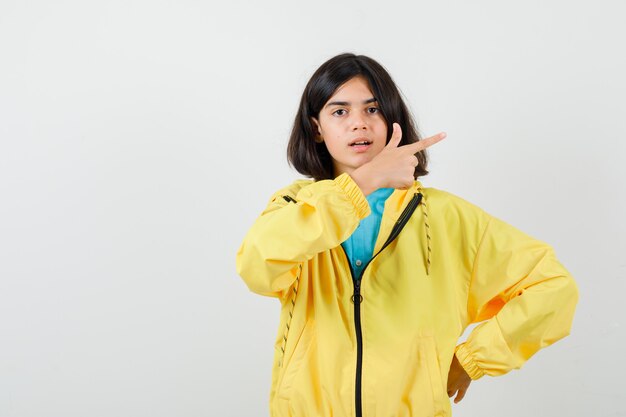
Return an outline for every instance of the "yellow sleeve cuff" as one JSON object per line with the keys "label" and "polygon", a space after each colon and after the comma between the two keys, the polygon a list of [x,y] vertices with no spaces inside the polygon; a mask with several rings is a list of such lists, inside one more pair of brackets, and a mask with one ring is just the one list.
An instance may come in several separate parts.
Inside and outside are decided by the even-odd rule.
{"label": "yellow sleeve cuff", "polygon": [[334,179],[335,183],[346,193],[352,202],[360,219],[367,217],[371,212],[368,201],[362,191],[354,181],[350,175],[345,172]]}
{"label": "yellow sleeve cuff", "polygon": [[455,354],[461,365],[470,377],[472,380],[476,380],[484,376],[484,371],[478,367],[474,360],[471,358],[470,353],[464,342],[455,348]]}

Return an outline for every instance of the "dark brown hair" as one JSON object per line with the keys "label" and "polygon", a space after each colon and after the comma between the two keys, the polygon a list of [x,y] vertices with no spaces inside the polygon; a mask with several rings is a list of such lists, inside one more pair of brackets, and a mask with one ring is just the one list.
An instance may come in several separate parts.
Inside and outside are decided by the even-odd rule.
{"label": "dark brown hair", "polygon": [[[373,59],[363,55],[356,55],[352,53],[343,53],[328,60],[317,69],[305,87],[295,119],[287,149],[288,163],[300,173],[316,180],[333,179],[333,169],[332,158],[324,143],[314,142],[317,132],[311,118],[319,118],[319,112],[339,87],[356,76],[363,76],[368,82],[371,90],[378,102],[381,113],[387,125],[387,133],[386,144],[390,140],[392,132],[391,125],[395,122],[399,123],[402,131],[400,146],[419,141],[420,137],[415,123],[397,87],[386,69]],[[419,163],[415,170],[414,177],[417,178],[428,174],[427,167],[428,160],[426,150],[416,153]]]}

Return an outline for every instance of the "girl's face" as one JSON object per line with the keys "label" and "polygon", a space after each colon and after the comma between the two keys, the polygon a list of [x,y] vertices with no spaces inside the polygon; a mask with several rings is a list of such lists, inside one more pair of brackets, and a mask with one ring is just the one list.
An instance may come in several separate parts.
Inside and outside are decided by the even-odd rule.
{"label": "girl's face", "polygon": [[[356,76],[339,87],[320,111],[318,119],[312,118],[320,134],[315,138],[316,142],[324,142],[333,160],[334,173],[335,177],[343,173],[351,174],[354,170],[372,159],[386,146],[387,126],[373,94],[366,79],[360,76]],[[356,142],[369,141],[368,145],[352,145]]]}

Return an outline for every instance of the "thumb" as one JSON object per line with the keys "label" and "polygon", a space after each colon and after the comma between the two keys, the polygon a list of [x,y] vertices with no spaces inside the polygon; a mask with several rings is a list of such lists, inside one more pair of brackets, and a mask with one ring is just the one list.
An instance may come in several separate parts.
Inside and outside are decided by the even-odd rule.
{"label": "thumb", "polygon": [[402,137],[402,133],[401,128],[399,124],[394,122],[392,125],[392,134],[390,139],[387,145],[387,147],[394,147],[392,148],[398,147]]}

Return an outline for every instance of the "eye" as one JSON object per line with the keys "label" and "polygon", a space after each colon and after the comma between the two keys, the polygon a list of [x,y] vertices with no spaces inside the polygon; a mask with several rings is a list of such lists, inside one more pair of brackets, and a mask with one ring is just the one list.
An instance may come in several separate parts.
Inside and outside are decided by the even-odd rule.
{"label": "eye", "polygon": [[[380,110],[379,108],[375,107],[372,107],[368,108],[368,111],[372,114],[378,113]],[[374,112],[371,112],[370,110],[374,110]]]}
{"label": "eye", "polygon": [[345,112],[345,110],[343,109],[339,109],[337,110],[331,114],[336,114],[338,112]]}

